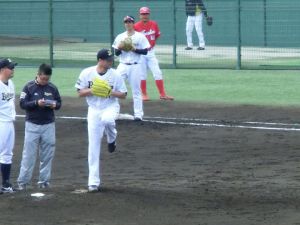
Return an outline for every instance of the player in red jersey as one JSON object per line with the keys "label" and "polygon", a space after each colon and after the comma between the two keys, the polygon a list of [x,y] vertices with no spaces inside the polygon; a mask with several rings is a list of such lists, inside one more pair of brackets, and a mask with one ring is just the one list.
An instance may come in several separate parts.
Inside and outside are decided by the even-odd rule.
{"label": "player in red jersey", "polygon": [[142,7],[139,11],[140,17],[140,21],[134,24],[134,28],[135,30],[144,34],[148,40],[151,46],[147,54],[148,55],[142,55],[141,60],[142,73],[141,80],[141,86],[143,101],[150,100],[147,94],[146,81],[147,77],[147,73],[148,67],[152,73],[156,83],[157,88],[159,92],[161,100],[174,100],[173,96],[168,96],[165,91],[164,87],[164,83],[161,70],[160,70],[157,58],[156,59],[154,48],[156,41],[160,36],[160,31],[158,26],[156,22],[150,19],[150,9],[147,7]]}

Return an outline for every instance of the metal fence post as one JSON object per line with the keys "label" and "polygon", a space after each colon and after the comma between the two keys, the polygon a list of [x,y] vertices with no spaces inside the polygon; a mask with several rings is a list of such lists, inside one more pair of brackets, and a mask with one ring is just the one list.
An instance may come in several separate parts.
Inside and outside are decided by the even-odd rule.
{"label": "metal fence post", "polygon": [[173,68],[176,68],[177,66],[177,53],[176,55],[177,49],[176,47],[177,43],[177,34],[176,29],[177,31],[176,26],[176,0],[171,0],[173,5],[173,57],[172,64]]}
{"label": "metal fence post", "polygon": [[241,69],[241,0],[237,0],[237,10],[238,8],[237,13],[237,62],[236,69],[239,70]]}
{"label": "metal fence post", "polygon": [[267,11],[266,0],[263,0],[264,14],[264,45],[266,48],[267,44]]}
{"label": "metal fence post", "polygon": [[53,68],[54,64],[53,55],[53,0],[49,0],[48,3],[49,1],[49,54],[50,64]]}
{"label": "metal fence post", "polygon": [[[110,0],[109,12],[110,16],[109,14],[110,18],[110,41],[111,51],[114,55],[114,50],[112,46],[112,45],[114,41],[114,0]],[[113,60],[113,65],[114,67],[114,63],[115,63]]]}

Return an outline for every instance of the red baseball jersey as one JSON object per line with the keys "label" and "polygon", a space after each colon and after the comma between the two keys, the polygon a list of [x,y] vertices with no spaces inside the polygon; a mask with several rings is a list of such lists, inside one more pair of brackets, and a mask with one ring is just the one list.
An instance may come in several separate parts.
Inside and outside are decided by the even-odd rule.
{"label": "red baseball jersey", "polygon": [[144,34],[148,40],[151,46],[151,48],[155,46],[157,37],[160,37],[160,31],[158,26],[156,22],[152,20],[150,20],[146,23],[142,23],[144,22],[140,21],[134,24],[134,28],[135,30]]}

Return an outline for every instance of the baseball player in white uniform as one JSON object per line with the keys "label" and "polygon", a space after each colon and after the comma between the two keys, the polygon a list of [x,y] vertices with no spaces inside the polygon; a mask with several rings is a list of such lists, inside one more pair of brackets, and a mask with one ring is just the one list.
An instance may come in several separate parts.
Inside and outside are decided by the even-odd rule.
{"label": "baseball player in white uniform", "polygon": [[17,64],[13,62],[9,59],[0,59],[0,158],[2,181],[2,185],[0,193],[13,193],[14,189],[10,183],[10,174],[12,162],[14,144],[15,140],[14,120],[16,115],[15,108],[15,88],[13,83],[11,79],[14,73],[14,69]]}
{"label": "baseball player in white uniform", "polygon": [[[100,175],[101,174],[100,167],[101,140],[105,132],[108,144],[108,151],[112,153],[116,148],[116,141],[117,133],[115,121],[119,113],[120,109],[118,98],[124,99],[127,95],[127,91],[125,83],[122,77],[115,70],[111,68],[113,59],[113,56],[109,50],[105,49],[101,49],[97,54],[97,58],[98,62],[96,66],[88,67],[81,72],[75,86],[77,88],[79,97],[85,97],[88,105],[88,113],[87,117],[88,127],[88,139],[89,143],[88,152],[88,164],[89,168],[88,187],[88,192],[95,192],[100,191],[101,182]],[[92,94],[91,87],[95,78],[107,81],[112,88],[110,95],[106,98],[96,96]]]}
{"label": "baseball player in white uniform", "polygon": [[[146,55],[150,46],[148,41],[144,34],[134,31],[134,23],[135,19],[131,16],[125,16],[123,20],[125,27],[126,31],[118,35],[115,40],[112,46],[115,50],[116,55],[119,56],[119,64],[117,70],[125,80],[128,80],[130,87],[131,85],[132,92],[134,112],[134,121],[141,121],[143,117],[144,112],[143,111],[143,104],[141,90],[140,86],[141,78],[141,68],[140,63],[141,55]],[[122,47],[121,42],[128,37],[132,38],[132,43],[134,47],[131,51],[127,51]]]}

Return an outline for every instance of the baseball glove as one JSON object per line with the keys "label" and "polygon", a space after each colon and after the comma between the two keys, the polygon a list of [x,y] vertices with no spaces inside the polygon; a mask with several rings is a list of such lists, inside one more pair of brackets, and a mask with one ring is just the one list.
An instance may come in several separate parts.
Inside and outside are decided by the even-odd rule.
{"label": "baseball glove", "polygon": [[128,51],[132,51],[134,48],[131,37],[127,37],[122,41],[121,42],[121,46],[122,50],[128,52]]}
{"label": "baseball glove", "polygon": [[109,97],[111,92],[111,88],[107,81],[103,80],[99,78],[95,78],[93,81],[93,85],[91,86],[91,90],[92,94],[96,96],[105,98]]}
{"label": "baseball glove", "polygon": [[213,17],[209,16],[206,17],[206,22],[208,26],[211,26],[213,23]]}

